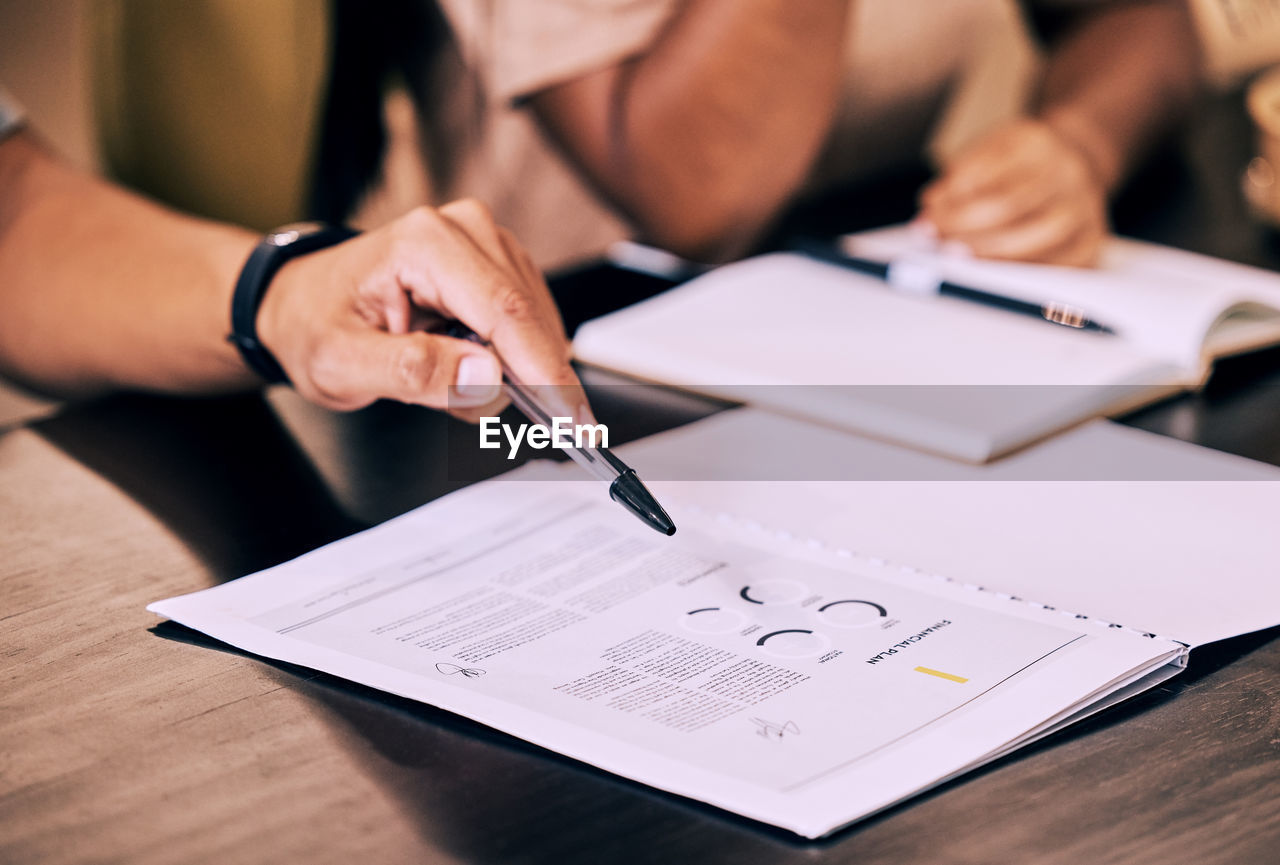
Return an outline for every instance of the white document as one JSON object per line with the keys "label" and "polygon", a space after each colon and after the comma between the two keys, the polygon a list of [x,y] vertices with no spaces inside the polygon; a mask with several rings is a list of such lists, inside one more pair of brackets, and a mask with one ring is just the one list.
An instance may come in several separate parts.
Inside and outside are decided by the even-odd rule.
{"label": "white document", "polygon": [[[1138,595],[1122,583],[1131,574],[1143,592],[1157,591],[1165,558],[1152,565],[1147,547],[1126,544],[1127,524],[1112,512],[1106,536],[1065,539],[1096,554],[1062,570],[1059,548],[1010,543],[1020,525],[972,539],[944,531],[941,515],[915,505],[934,496],[964,510],[966,498],[942,495],[977,483],[945,480],[914,483],[790,483],[653,482],[680,529],[674,538],[662,538],[624,512],[572,466],[537,466],[467,488],[395,520],[262,573],[150,606],[151,610],[248,651],[320,670],[450,710],[615,773],[815,838],[990,759],[1184,664],[1187,640],[1056,601],[1081,581],[1095,600]],[[718,453],[751,442],[750,412],[732,412],[660,436],[624,451],[644,474],[662,473],[661,454]],[[1251,543],[1244,525],[1225,519],[1200,525],[1217,547]],[[842,434],[816,430],[800,448],[857,441]],[[1169,495],[1141,498],[1155,521],[1175,511],[1160,508]],[[1202,603],[1170,626],[1214,616],[1213,606]],[[1200,590],[1222,589],[1219,573],[1199,573]],[[1277,622],[1274,594],[1256,592],[1242,603],[1269,604]],[[1018,579],[1047,568],[1059,582]],[[1179,598],[1189,589],[1190,570],[1176,576]],[[1164,543],[1185,543],[1185,522]],[[1211,496],[1200,513],[1229,503]]]}

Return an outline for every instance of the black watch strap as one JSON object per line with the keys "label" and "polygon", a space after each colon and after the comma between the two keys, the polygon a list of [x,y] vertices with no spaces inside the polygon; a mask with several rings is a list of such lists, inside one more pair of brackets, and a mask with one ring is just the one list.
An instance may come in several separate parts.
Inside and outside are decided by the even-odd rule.
{"label": "black watch strap", "polygon": [[323,226],[317,229],[282,229],[266,236],[249,256],[237,280],[231,304],[231,332],[227,339],[237,347],[246,364],[269,383],[286,383],[288,378],[278,361],[259,341],[256,326],[257,315],[266,291],[275,275],[286,262],[298,256],[340,243],[359,233],[343,226]]}

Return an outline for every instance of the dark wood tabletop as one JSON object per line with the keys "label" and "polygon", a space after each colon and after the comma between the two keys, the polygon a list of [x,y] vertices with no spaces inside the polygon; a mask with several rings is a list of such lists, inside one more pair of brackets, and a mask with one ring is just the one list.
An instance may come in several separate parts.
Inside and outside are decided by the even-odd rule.
{"label": "dark wood tabletop", "polygon": [[[146,603],[239,577],[386,519],[506,466],[500,455],[484,460],[460,425],[425,410],[385,403],[348,415],[331,414],[278,391],[204,400],[125,395],[74,405],[0,436],[0,863],[370,862],[811,863],[1256,863],[1276,861],[1280,824],[1280,630],[1264,632],[1195,650],[1188,672],[1132,701],[818,843],[631,783],[438,710],[296,667],[250,658],[148,614]],[[1253,146],[1238,94],[1211,99],[1174,154],[1158,161],[1116,209],[1121,231],[1280,270],[1280,253],[1271,234],[1247,219],[1237,181]],[[1135,426],[1280,465],[1280,350],[1223,363],[1204,392],[1167,401],[1124,420]],[[655,387],[606,388],[593,379],[598,415],[635,438],[717,411],[724,405]],[[660,283],[600,266],[561,276],[554,283],[570,324],[662,288]],[[837,230],[910,215],[910,193],[876,196],[876,208],[817,202],[794,223]]]}

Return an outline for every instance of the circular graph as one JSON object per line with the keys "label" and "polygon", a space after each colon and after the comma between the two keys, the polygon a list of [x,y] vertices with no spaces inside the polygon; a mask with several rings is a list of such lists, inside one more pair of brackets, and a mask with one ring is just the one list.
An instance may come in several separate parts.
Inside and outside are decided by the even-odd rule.
{"label": "circular graph", "polygon": [[750,603],[761,605],[769,605],[788,604],[797,602],[806,596],[808,589],[805,585],[795,580],[776,578],[763,580],[743,587],[739,593],[741,598]]}
{"label": "circular graph", "polygon": [[881,605],[870,601],[849,599],[829,602],[818,608],[817,613],[825,624],[839,628],[858,628],[876,625],[887,617],[887,610]]}
{"label": "circular graph", "polygon": [[813,657],[821,654],[829,648],[830,642],[826,636],[808,629],[783,629],[764,634],[757,640],[756,645],[769,655],[781,658],[794,658]]}
{"label": "circular graph", "polygon": [[717,607],[706,607],[689,611],[680,617],[682,627],[688,631],[700,634],[721,634],[735,631],[746,626],[748,619],[744,614],[735,610],[728,610]]}

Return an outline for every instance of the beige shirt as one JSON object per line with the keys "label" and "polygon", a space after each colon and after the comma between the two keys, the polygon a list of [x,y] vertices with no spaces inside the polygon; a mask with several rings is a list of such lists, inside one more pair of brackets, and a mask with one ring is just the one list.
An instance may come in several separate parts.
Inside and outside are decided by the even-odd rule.
{"label": "beige shirt", "polygon": [[[299,218],[316,130],[327,58],[327,17],[315,14],[315,0],[145,0],[60,1],[8,8],[0,2],[0,75],[29,108],[33,126],[73,155],[84,149],[58,134],[60,104],[94,103],[94,130],[80,123],[104,167],[118,178],[184,209],[264,229]],[[353,221],[368,228],[416,206],[470,195],[487,202],[547,268],[590,257],[631,232],[541,133],[522,97],[647,51],[683,0],[440,0],[455,38],[425,73],[433,104],[417,112],[403,91],[393,93],[386,104],[390,142],[383,181]],[[940,161],[979,131],[1019,111],[1035,73],[1035,60],[1016,0],[855,0],[847,37],[846,87],[829,145],[811,180],[816,186],[870,175],[904,154],[925,152]],[[44,46],[67,41],[60,55]]]}
{"label": "beige shirt", "polygon": [[[591,256],[630,233],[625,221],[586,184],[563,156],[544,137],[521,98],[647,51],[681,0],[441,0],[457,41],[449,57],[441,57],[430,72],[432,90],[453,94],[446,110],[426,119],[427,128],[417,130],[393,104],[393,139],[386,183],[365,210],[365,221],[379,221],[416,203],[415,196],[440,202],[468,194],[488,202],[501,222],[514,230],[542,266],[555,266]],[[900,0],[856,0],[847,38],[845,89],[829,145],[813,175],[814,184],[853,180],[881,170],[906,154],[925,154],[940,161],[978,133],[1023,109],[1038,64],[1017,0],[949,0],[945,3],[913,3]],[[422,187],[422,151],[453,153],[455,167],[434,190]]]}

